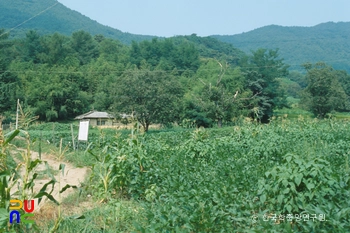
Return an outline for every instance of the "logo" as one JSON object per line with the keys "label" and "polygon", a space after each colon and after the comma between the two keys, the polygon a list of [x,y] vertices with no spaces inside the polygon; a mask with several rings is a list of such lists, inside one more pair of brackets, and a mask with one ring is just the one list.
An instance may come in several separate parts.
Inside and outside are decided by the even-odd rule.
{"label": "logo", "polygon": [[[22,201],[18,200],[10,200],[10,212],[9,221],[11,225],[14,221],[14,220],[18,223],[22,222],[26,224],[34,224],[34,220],[26,219],[28,217],[32,217],[35,215],[32,213],[34,210],[34,200],[30,200],[30,206],[28,200],[24,200],[24,204]],[[22,207],[25,213],[21,215],[19,211]]]}

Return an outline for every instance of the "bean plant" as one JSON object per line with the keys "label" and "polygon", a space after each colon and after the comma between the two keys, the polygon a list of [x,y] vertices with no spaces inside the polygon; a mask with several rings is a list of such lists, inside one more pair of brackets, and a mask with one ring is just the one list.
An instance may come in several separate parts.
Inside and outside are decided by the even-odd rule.
{"label": "bean plant", "polygon": [[[307,120],[300,118],[292,121],[285,119],[275,119],[269,124],[264,125],[253,122],[247,122],[220,129],[201,129],[154,133],[134,133],[125,138],[115,137],[106,139],[103,146],[92,145],[90,152],[98,155],[92,175],[95,180],[94,186],[103,189],[103,200],[107,206],[122,196],[137,203],[141,206],[143,218],[133,220],[134,230],[140,232],[349,232],[350,226],[349,175],[350,135],[348,122],[329,120]],[[318,215],[317,219],[310,219],[314,215]],[[300,215],[305,217],[300,221]]]}

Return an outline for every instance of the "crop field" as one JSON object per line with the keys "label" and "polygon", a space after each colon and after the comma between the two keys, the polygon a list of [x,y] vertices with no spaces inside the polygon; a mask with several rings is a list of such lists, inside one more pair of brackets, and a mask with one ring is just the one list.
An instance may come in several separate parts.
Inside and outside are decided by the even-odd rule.
{"label": "crop field", "polygon": [[[82,153],[67,151],[66,155],[73,164],[78,160],[83,160],[80,165],[91,167],[91,174],[83,184],[81,197],[73,198],[77,203],[88,195],[92,196],[89,201],[97,204],[86,210],[78,217],[66,216],[63,210],[58,227],[54,228],[57,223],[53,219],[40,226],[41,232],[47,232],[53,228],[58,232],[350,232],[350,190],[349,185],[350,123],[341,120],[289,119],[278,118],[267,124],[257,124],[253,122],[238,122],[235,126],[213,129],[198,129],[158,131],[151,131],[147,134],[136,131],[92,131],[91,142]],[[31,138],[40,137],[33,128]],[[69,127],[61,137],[69,137]],[[73,153],[82,158],[75,158],[69,153]],[[44,142],[46,136],[43,132],[41,136]]]}

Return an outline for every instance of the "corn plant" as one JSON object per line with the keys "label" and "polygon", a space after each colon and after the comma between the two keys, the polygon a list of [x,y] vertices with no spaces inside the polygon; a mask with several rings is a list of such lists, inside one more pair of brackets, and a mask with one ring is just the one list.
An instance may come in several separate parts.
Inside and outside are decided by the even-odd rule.
{"label": "corn plant", "polygon": [[[59,207],[59,202],[54,198],[52,194],[54,187],[56,184],[60,185],[60,180],[57,181],[52,174],[49,174],[51,180],[42,186],[38,194],[34,194],[33,188],[38,175],[36,172],[36,167],[44,162],[48,171],[49,166],[46,162],[39,159],[32,160],[31,149],[31,143],[28,132],[21,130],[17,130],[12,132],[11,132],[6,136],[0,135],[1,141],[1,157],[2,161],[6,161],[9,154],[8,149],[11,141],[15,139],[15,137],[21,133],[25,135],[27,148],[21,152],[22,160],[16,167],[8,167],[5,162],[1,164],[0,179],[1,180],[0,187],[0,230],[23,232],[40,232],[40,230],[35,223],[33,224],[15,224],[9,225],[9,214],[10,200],[15,199],[24,200],[37,198],[39,203],[41,202],[43,197],[47,197],[51,201],[55,202]],[[61,220],[60,209],[59,210],[59,217],[50,232],[55,232],[58,228]],[[70,188],[78,188],[74,186],[67,185],[61,189],[59,186],[59,194]],[[62,163],[58,169],[64,173],[64,166]],[[15,193],[10,191],[16,189]],[[59,154],[61,159],[63,154]],[[21,210],[21,214],[25,213]]]}

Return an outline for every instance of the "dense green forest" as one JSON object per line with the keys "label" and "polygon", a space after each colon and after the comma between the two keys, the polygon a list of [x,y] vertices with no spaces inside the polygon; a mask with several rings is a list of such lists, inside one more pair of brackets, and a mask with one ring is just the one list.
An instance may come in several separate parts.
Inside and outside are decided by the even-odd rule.
{"label": "dense green forest", "polygon": [[67,36],[71,35],[74,31],[81,30],[85,30],[93,35],[100,34],[110,38],[117,39],[124,43],[129,44],[133,41],[151,40],[154,36],[138,35],[121,32],[122,31],[106,26],[102,25],[78,12],[71,10],[55,0],[13,0],[9,1],[5,0],[0,0],[0,28],[13,29],[11,32],[11,37],[24,37],[28,29],[34,29],[46,34],[50,34],[58,32]]}
{"label": "dense green forest", "polygon": [[[345,70],[350,73],[350,22],[339,22],[337,23],[329,22],[310,27],[286,27],[274,25],[267,26],[244,33],[235,35],[213,35],[212,37],[224,42],[230,43],[235,47],[247,53],[263,48],[270,49],[279,49],[279,55],[290,65],[289,69],[301,72],[305,72],[301,65],[306,62],[316,63],[322,60],[336,69]],[[140,42],[144,40],[150,40],[156,36],[138,35],[121,32],[121,31],[101,24],[77,12],[66,7],[60,3],[54,0],[0,0],[0,28],[4,28],[7,31],[11,30],[10,37],[17,38],[24,38],[27,31],[31,29],[36,30],[42,34],[52,34],[56,32],[69,37],[74,31],[83,30],[94,36],[100,34],[107,38],[117,39],[124,44],[131,44],[133,41]],[[212,57],[215,53],[215,47],[214,50],[208,51],[206,56]],[[192,40],[202,40],[198,37],[187,38],[193,42],[200,42]],[[227,46],[225,53],[229,50]]]}
{"label": "dense green forest", "polygon": [[287,63],[291,65],[290,69],[297,70],[302,70],[300,64],[307,62],[316,63],[314,62],[324,61],[326,62],[336,69],[340,69],[350,71],[350,22],[339,22],[337,23],[329,22],[310,27],[286,27],[274,25],[267,26],[244,33],[235,35],[225,35],[227,36],[218,35],[212,36],[222,41],[227,42],[232,44],[236,47],[246,52],[260,48],[275,49],[279,49],[280,55]]}
{"label": "dense green forest", "polygon": [[[118,41],[99,35],[94,36],[84,31],[76,31],[70,37],[61,34],[41,35],[37,31],[29,30],[24,39],[9,39],[7,34],[2,35],[0,43],[1,48],[0,61],[0,111],[9,121],[16,107],[16,99],[20,100],[26,112],[39,117],[40,121],[51,121],[71,119],[78,115],[93,109],[115,113],[133,113],[147,131],[149,124],[158,123],[168,125],[173,123],[182,124],[189,121],[198,126],[211,127],[209,126],[228,124],[240,116],[250,117],[263,122],[267,122],[276,108],[288,107],[287,97],[302,98],[301,104],[321,118],[333,110],[345,111],[349,108],[347,100],[350,93],[349,76],[346,72],[334,70],[326,65],[305,64],[306,76],[300,73],[288,71],[289,66],[279,57],[278,50],[259,49],[248,55],[230,45],[210,37],[182,36],[165,39],[154,39],[150,41],[134,42],[129,46]],[[329,102],[327,109],[314,111],[315,103],[307,103],[309,98],[301,97],[322,95],[328,93],[339,93],[335,95],[328,94],[324,99],[318,100],[319,106]],[[337,82],[315,90],[312,86],[321,87],[327,77],[337,78]],[[325,79],[312,79],[318,69]],[[333,104],[340,101],[344,104]]]}

